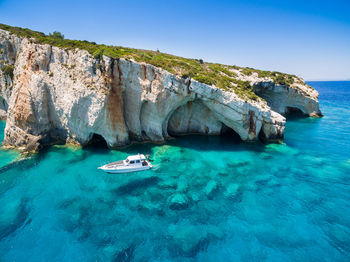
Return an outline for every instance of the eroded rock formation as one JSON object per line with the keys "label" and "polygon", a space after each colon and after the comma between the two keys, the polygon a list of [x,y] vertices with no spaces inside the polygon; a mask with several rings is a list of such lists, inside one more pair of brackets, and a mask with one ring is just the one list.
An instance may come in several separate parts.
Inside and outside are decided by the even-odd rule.
{"label": "eroded rock formation", "polygon": [[312,90],[312,96],[309,96],[310,88],[305,88],[305,94],[292,87],[264,83],[265,79],[253,78],[253,83],[257,93],[267,101],[261,100],[257,101],[242,99],[232,91],[225,91],[187,78],[185,79],[148,64],[122,59],[114,59],[104,56],[98,60],[84,50],[66,50],[48,45],[37,44],[29,39],[11,35],[6,31],[0,30],[0,57],[2,68],[13,66],[13,76],[0,70],[0,115],[7,118],[3,147],[13,147],[25,150],[36,150],[42,145],[57,143],[71,143],[88,144],[95,134],[102,136],[110,147],[125,145],[133,141],[162,141],[172,134],[198,133],[203,134],[219,134],[224,126],[233,129],[243,140],[252,141],[262,138],[268,141],[278,141],[283,139],[285,119],[280,113],[284,113],[287,107],[295,107],[300,109],[306,114],[320,114],[317,99],[317,92]]}
{"label": "eroded rock formation", "polygon": [[308,86],[301,84],[297,84],[293,87],[286,85],[276,85],[272,82],[261,82],[254,85],[255,93],[261,97],[266,100],[271,109],[281,114],[285,115],[292,111],[296,109],[301,111],[304,114],[310,116],[317,117],[322,115],[319,109],[318,98],[318,92]]}

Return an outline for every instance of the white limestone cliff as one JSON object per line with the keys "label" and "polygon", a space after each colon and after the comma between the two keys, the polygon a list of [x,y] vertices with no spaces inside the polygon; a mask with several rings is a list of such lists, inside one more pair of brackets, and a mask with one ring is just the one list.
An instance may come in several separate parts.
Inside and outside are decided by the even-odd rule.
{"label": "white limestone cliff", "polygon": [[122,146],[135,141],[162,141],[168,138],[170,134],[187,134],[191,133],[210,134],[220,134],[224,127],[233,129],[244,141],[253,141],[259,138],[269,141],[279,141],[283,139],[285,119],[281,114],[288,107],[297,107],[306,114],[320,114],[318,107],[317,92],[315,91],[312,104],[309,97],[292,87],[278,87],[257,81],[255,85],[266,101],[243,100],[232,91],[228,92],[190,79],[185,79],[148,64],[122,59],[114,59],[104,56],[100,59],[96,59],[85,50],[66,50],[48,45],[37,44],[29,39],[11,35],[6,31],[0,29],[0,68],[13,65],[13,77],[0,70],[0,116],[6,119],[5,137],[2,146],[18,148],[26,151],[39,149],[42,145],[61,143],[76,143],[84,145],[88,144],[95,134],[102,136],[110,147]]}

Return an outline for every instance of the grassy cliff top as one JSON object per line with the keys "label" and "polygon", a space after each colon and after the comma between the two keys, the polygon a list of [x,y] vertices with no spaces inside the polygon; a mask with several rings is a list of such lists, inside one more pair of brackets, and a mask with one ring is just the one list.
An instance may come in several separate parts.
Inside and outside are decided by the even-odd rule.
{"label": "grassy cliff top", "polygon": [[252,68],[246,68],[205,62],[200,59],[192,59],[184,58],[156,51],[128,48],[117,46],[109,46],[86,41],[64,39],[63,35],[57,32],[47,35],[41,32],[33,31],[29,29],[9,26],[4,24],[0,24],[0,28],[20,37],[32,39],[35,43],[42,44],[47,44],[67,49],[74,49],[76,48],[86,50],[96,58],[101,59],[102,55],[108,56],[114,58],[119,58],[132,59],[138,62],[143,62],[148,63],[166,70],[171,73],[178,75],[185,78],[190,77],[200,82],[210,85],[214,85],[224,90],[228,91],[232,90],[240,97],[244,99],[249,99],[256,100],[260,99],[254,92],[250,81],[247,81],[247,77],[254,74],[258,77],[262,78],[266,77],[272,79],[276,84],[285,85],[291,85],[294,83],[304,83],[301,79],[294,75],[286,74],[278,72],[257,70]]}

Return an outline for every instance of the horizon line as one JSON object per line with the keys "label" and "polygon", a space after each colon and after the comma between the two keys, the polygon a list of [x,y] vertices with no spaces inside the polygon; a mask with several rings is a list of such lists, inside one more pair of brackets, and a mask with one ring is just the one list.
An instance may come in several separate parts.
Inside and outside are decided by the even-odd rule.
{"label": "horizon line", "polygon": [[304,79],[305,82],[323,82],[321,81],[326,82],[339,82],[350,81],[350,77],[349,79]]}

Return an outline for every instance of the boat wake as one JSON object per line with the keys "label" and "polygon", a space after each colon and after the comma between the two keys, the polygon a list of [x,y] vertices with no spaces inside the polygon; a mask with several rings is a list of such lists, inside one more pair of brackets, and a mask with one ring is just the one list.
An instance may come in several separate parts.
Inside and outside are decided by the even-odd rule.
{"label": "boat wake", "polygon": [[153,165],[152,170],[158,170],[160,168],[160,164],[156,164],[158,165]]}

